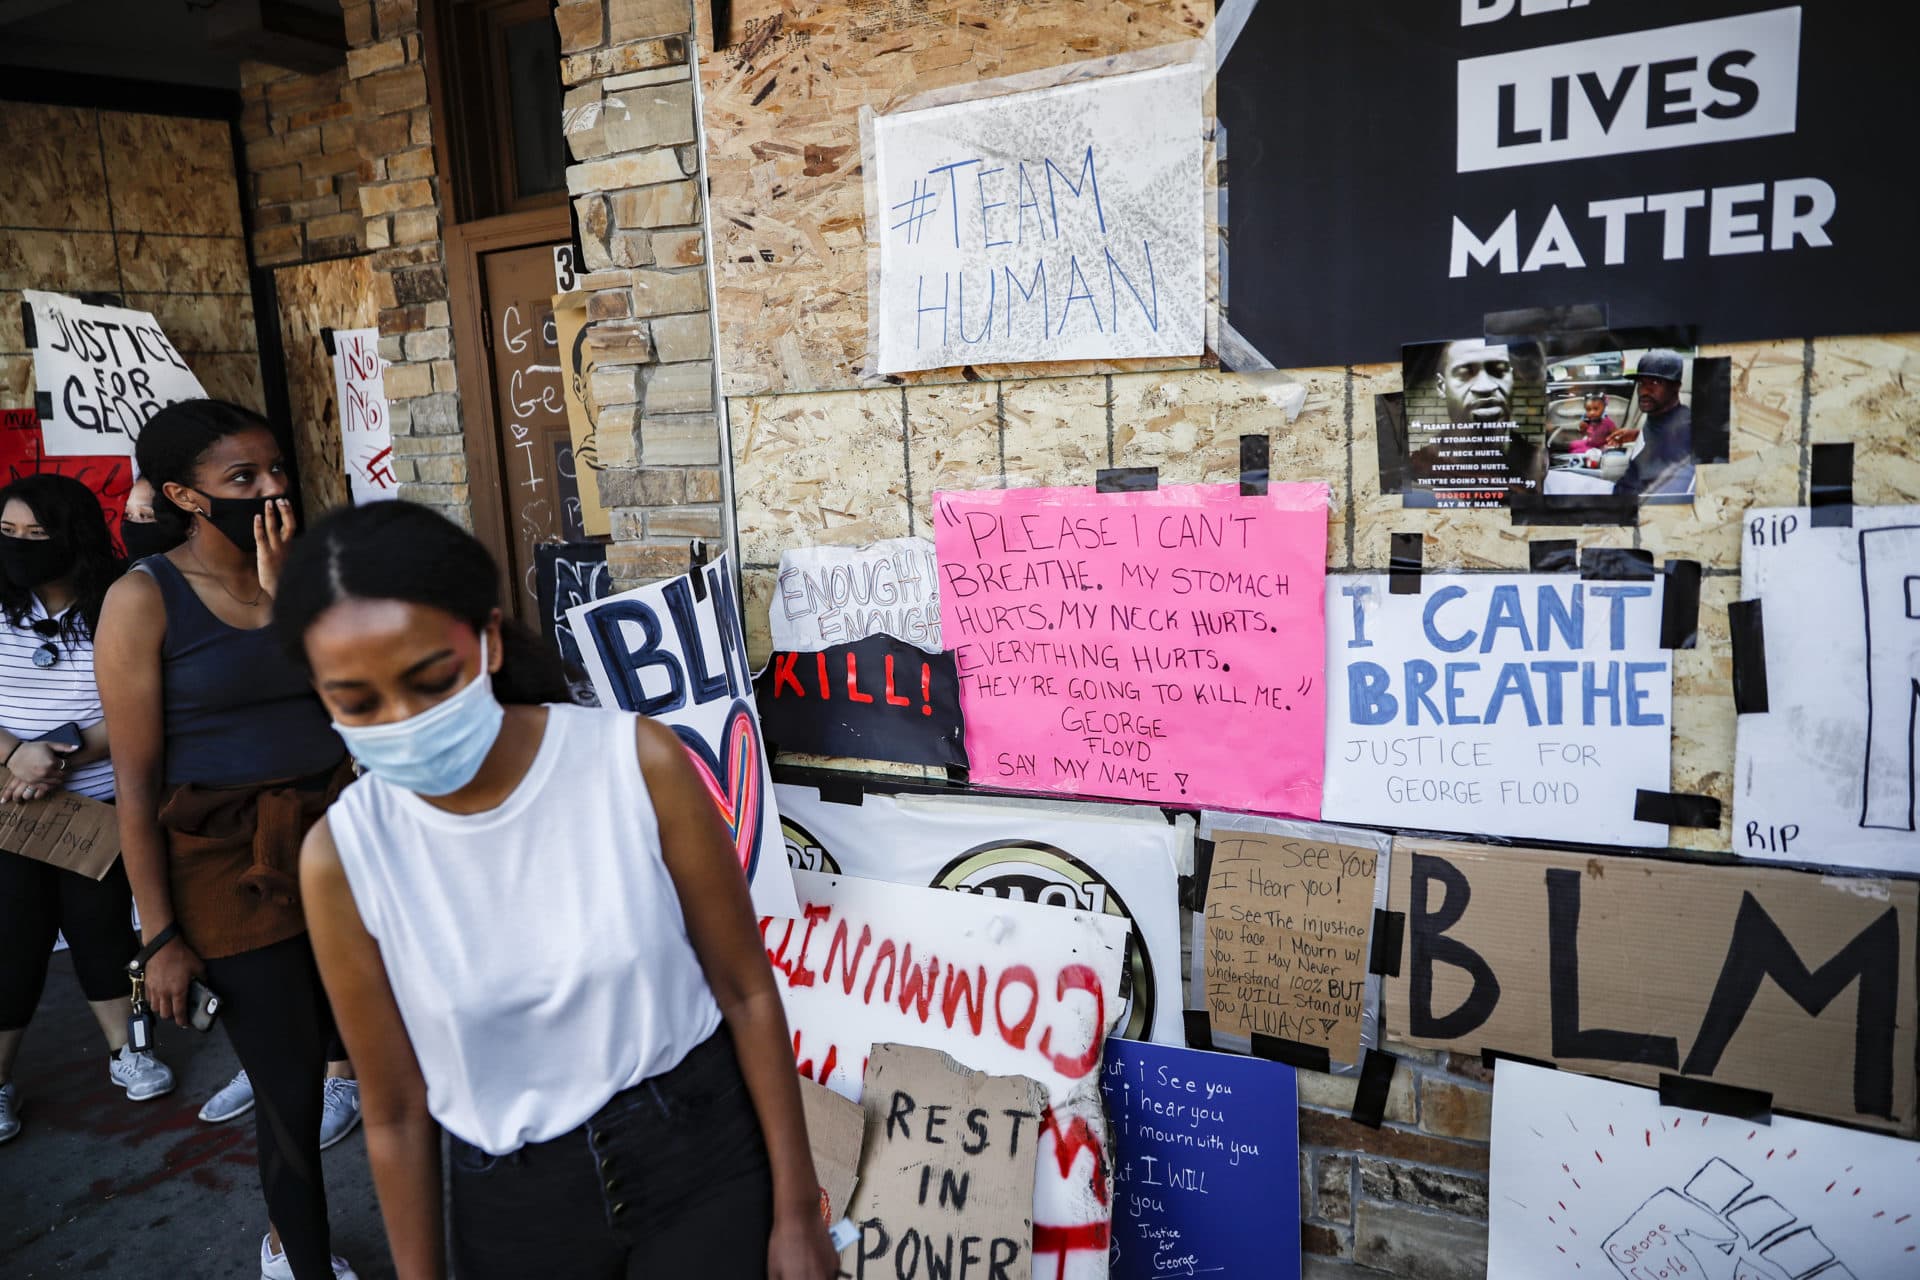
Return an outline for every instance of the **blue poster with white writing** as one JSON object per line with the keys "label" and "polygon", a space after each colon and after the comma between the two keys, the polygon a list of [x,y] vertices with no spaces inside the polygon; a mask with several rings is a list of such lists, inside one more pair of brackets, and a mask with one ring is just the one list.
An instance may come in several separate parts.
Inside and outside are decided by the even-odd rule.
{"label": "blue poster with white writing", "polygon": [[1111,1038],[1107,1039],[1101,1081],[1114,1141],[1114,1191],[1109,1276],[1116,1280],[1210,1275],[1296,1280],[1301,1276],[1298,1227],[1300,1200],[1295,1069],[1261,1059]]}

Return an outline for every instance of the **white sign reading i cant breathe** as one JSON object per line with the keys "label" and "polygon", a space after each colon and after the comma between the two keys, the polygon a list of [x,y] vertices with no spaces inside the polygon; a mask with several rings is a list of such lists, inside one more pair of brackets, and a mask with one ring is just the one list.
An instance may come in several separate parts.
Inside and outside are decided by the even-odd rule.
{"label": "white sign reading i cant breathe", "polygon": [[995,362],[1199,355],[1205,346],[1203,67],[1184,64],[879,117],[874,126],[880,277],[875,300],[880,373]]}

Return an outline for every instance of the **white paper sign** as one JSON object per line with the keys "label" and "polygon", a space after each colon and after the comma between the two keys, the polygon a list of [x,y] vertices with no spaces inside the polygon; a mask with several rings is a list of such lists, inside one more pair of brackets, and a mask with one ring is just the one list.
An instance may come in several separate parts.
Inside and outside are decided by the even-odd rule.
{"label": "white paper sign", "polygon": [[[1743,714],[1738,719],[1734,800],[1734,849],[1746,857],[1912,873],[1920,870],[1920,830],[1916,830],[1916,791],[1920,786],[1915,716],[1920,707],[1920,507],[1851,507],[1852,525],[1815,527],[1811,509],[1759,509],[1746,515],[1742,568],[1742,598],[1759,602],[1767,712]],[[1761,674],[1743,671],[1743,686]],[[1758,668],[1753,651],[1741,657]]]}
{"label": "white paper sign", "polygon": [[770,615],[773,650],[783,652],[814,652],[884,633],[933,653],[941,652],[940,614],[934,543],[929,539],[908,537],[880,541],[858,548],[830,547],[791,548],[782,553]]}
{"label": "white paper sign", "polygon": [[1122,1008],[1119,987],[1128,930],[1113,916],[802,871],[793,873],[801,909],[797,920],[762,920],[763,940],[783,999],[800,1073],[858,1102],[867,1058],[874,1043],[901,1043],[943,1050],[968,1068],[1001,1075],[1024,1075],[1045,1086],[1050,1106],[1034,1131],[1038,1167],[1034,1192],[1034,1273],[1062,1280],[1097,1280],[1107,1275],[1107,1129],[1098,1081],[1103,1037]]}
{"label": "white paper sign", "polygon": [[1194,823],[1189,814],[1170,824],[1158,810],[1108,806],[866,794],[858,806],[824,801],[815,788],[779,785],[776,792],[789,861],[797,869],[848,875],[1107,914],[1129,925],[1126,961],[1133,981],[1116,1035],[1184,1046],[1177,876],[1192,865]]}
{"label": "white paper sign", "polygon": [[1205,343],[1203,90],[1207,68],[1180,65],[879,117],[874,125],[880,276],[876,300],[880,373],[995,362],[1199,355]]}
{"label": "white paper sign", "polygon": [[1920,1270],[1920,1143],[1775,1115],[1769,1124],[1662,1106],[1657,1091],[1501,1060],[1497,1064],[1492,1124],[1488,1280],[1526,1280],[1573,1275],[1609,1280],[1911,1280]]}
{"label": "white paper sign", "polygon": [[352,500],[355,504],[397,498],[397,485],[391,466],[393,449],[389,408],[384,389],[385,362],[378,353],[379,329],[333,330],[336,399],[341,415],[343,455]]}
{"label": "white paper sign", "polygon": [[768,916],[792,916],[796,910],[791,874],[783,851],[771,777],[755,705],[730,560],[726,555],[698,570],[699,584],[691,573],[568,609],[565,617],[601,705],[646,714],[673,728],[687,747],[698,773],[735,842],[756,910]]}
{"label": "white paper sign", "polygon": [[1584,581],[1570,574],[1472,575],[1425,574],[1417,594],[1393,595],[1385,575],[1330,575],[1327,580],[1328,717],[1324,819],[1482,835],[1665,847],[1667,828],[1633,820],[1637,791],[1670,792],[1671,664],[1660,644],[1662,581]]}
{"label": "white paper sign", "polygon": [[63,294],[24,290],[22,296],[31,319],[34,372],[45,452],[49,456],[132,456],[142,427],[161,408],[180,400],[204,398],[207,393],[151,313],[121,307],[92,305]]}

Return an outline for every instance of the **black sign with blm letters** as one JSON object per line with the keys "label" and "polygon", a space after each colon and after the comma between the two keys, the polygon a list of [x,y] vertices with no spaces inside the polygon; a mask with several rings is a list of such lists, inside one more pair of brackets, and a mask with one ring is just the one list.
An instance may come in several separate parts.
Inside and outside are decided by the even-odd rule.
{"label": "black sign with blm letters", "polygon": [[1221,71],[1218,106],[1230,153],[1229,324],[1277,368],[1392,360],[1403,343],[1482,333],[1487,314],[1538,306],[1601,302],[1613,327],[1691,321],[1707,342],[1828,334],[1900,332],[1920,326],[1920,238],[1914,238],[1911,169],[1890,150],[1920,116],[1920,81],[1909,66],[1918,19],[1910,6],[1863,0],[1787,5],[1735,0],[1431,0],[1418,4],[1299,4],[1257,0]]}

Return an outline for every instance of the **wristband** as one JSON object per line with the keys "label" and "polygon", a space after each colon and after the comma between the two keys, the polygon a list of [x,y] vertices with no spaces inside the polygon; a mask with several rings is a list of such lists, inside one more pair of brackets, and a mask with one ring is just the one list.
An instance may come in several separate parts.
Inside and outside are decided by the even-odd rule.
{"label": "wristband", "polygon": [[13,757],[26,743],[26,741],[17,739],[15,745],[8,753],[4,760],[0,760],[0,767],[6,767],[10,768],[10,762]]}
{"label": "wristband", "polygon": [[180,935],[179,927],[176,921],[170,923],[140,949],[128,966],[130,974],[142,972],[151,958]]}

